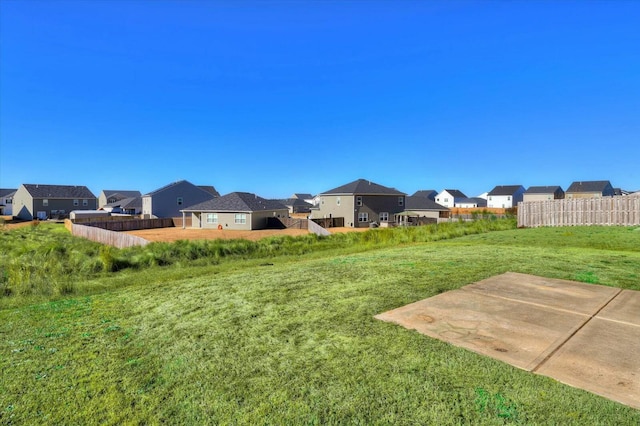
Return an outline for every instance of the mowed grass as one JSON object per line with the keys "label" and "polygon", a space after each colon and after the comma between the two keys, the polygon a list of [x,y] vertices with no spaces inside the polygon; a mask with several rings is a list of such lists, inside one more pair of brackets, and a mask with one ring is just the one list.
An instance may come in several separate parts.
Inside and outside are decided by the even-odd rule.
{"label": "mowed grass", "polygon": [[[0,423],[5,424],[548,424],[640,424],[639,411],[525,371],[373,318],[376,314],[507,271],[527,273],[640,290],[640,232],[631,228],[561,228],[512,230],[472,235],[441,241],[355,251],[308,253],[297,258],[286,256],[234,261],[218,265],[174,266],[100,277],[99,293],[0,309]],[[111,290],[107,281],[119,281]]]}

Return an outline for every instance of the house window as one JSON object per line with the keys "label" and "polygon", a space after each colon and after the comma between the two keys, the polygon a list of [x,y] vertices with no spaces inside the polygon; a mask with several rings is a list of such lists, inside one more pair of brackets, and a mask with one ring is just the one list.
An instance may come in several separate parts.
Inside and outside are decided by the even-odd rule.
{"label": "house window", "polygon": [[362,198],[361,196],[357,196],[356,199],[356,204],[357,206],[361,206],[363,205]]}
{"label": "house window", "polygon": [[82,204],[84,206],[88,206],[88,201],[87,199],[83,199]]}
{"label": "house window", "polygon": [[511,196],[508,196],[507,199],[509,202],[511,200]]}
{"label": "house window", "polygon": [[234,223],[237,224],[246,224],[246,214],[235,214]]}
{"label": "house window", "polygon": [[399,206],[403,206],[404,204],[404,197],[400,196],[402,197],[398,197],[398,204]]}
{"label": "house window", "polygon": [[341,202],[341,198],[339,197],[337,197],[336,200],[336,205],[339,206],[340,206]]}
{"label": "house window", "polygon": [[206,223],[211,224],[217,224],[218,222],[218,215],[215,213],[207,213],[206,219]]}
{"label": "house window", "polygon": [[78,199],[74,199],[73,201],[73,205],[76,206],[80,205],[79,204],[79,200]]}
{"label": "house window", "polygon": [[43,199],[43,206],[48,206],[49,204],[49,200],[47,199]]}
{"label": "house window", "polygon": [[368,222],[368,213],[366,212],[360,212],[358,215],[358,222]]}
{"label": "house window", "polygon": [[12,198],[8,198],[7,200],[6,198],[6,204],[12,204]]}
{"label": "house window", "polygon": [[444,202],[447,203],[448,203],[448,198],[444,198]]}
{"label": "house window", "polygon": [[177,205],[179,206],[183,205],[183,197],[177,197]]}
{"label": "house window", "polygon": [[381,222],[387,222],[389,218],[389,213],[387,212],[382,212],[379,214],[379,218]]}

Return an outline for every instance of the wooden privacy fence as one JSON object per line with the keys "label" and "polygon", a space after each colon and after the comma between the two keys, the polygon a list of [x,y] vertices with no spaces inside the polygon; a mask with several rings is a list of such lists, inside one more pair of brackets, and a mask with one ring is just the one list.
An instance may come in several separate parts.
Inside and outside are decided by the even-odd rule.
{"label": "wooden privacy fence", "polygon": [[125,248],[135,246],[142,246],[147,245],[149,241],[133,235],[108,230],[90,226],[75,224],[69,220],[65,220],[65,225],[72,235],[85,238],[97,242],[119,248]]}
{"label": "wooden privacy fence", "polygon": [[590,198],[522,202],[518,203],[518,227],[561,226],[608,225],[631,226],[640,225],[640,196],[617,196],[615,197]]}
{"label": "wooden privacy fence", "polygon": [[110,221],[101,221],[83,222],[82,224],[86,226],[101,228],[106,230],[115,231],[126,231],[146,229],[150,229],[172,227],[174,226],[174,220],[171,218],[166,218],[162,219],[140,219],[132,220]]}

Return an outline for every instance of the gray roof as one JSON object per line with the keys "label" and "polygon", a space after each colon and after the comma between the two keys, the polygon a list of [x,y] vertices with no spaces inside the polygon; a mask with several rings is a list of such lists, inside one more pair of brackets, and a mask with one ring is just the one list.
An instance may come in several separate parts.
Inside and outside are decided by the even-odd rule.
{"label": "gray roof", "polygon": [[322,193],[322,195],[338,195],[342,194],[353,195],[357,194],[360,195],[396,195],[401,196],[406,194],[394,188],[389,188],[364,179],[360,179]]}
{"label": "gray roof", "polygon": [[443,206],[428,198],[421,196],[407,196],[405,200],[405,210],[409,211],[418,210],[448,211],[449,209],[447,207]]}
{"label": "gray roof", "polygon": [[303,200],[308,199],[312,199],[313,197],[311,194],[307,193],[294,193],[292,197],[291,198],[295,199],[299,199]]}
{"label": "gray roof", "polygon": [[128,190],[103,190],[104,195],[108,198],[117,195],[122,199],[126,198],[139,197],[142,195],[140,191]]}
{"label": "gray roof", "polygon": [[490,196],[504,196],[513,195],[520,190],[525,188],[521,185],[498,185],[494,189],[487,194]]}
{"label": "gray roof", "polygon": [[531,186],[524,192],[527,194],[552,194],[559,190],[562,191],[562,188],[559,186]]}
{"label": "gray roof", "polygon": [[467,198],[467,196],[465,194],[458,190],[454,189],[445,189],[454,199],[459,198]]}
{"label": "gray roof", "polygon": [[577,193],[582,192],[603,192],[607,187],[611,185],[610,181],[574,181],[566,191],[567,192]]}
{"label": "gray roof", "polygon": [[95,195],[85,186],[55,185],[29,184],[22,184],[33,198],[37,198],[42,199],[46,198],[69,199],[96,199]]}
{"label": "gray roof", "polygon": [[17,190],[18,189],[8,189],[0,188],[0,198],[5,198],[9,196],[14,194]]}
{"label": "gray roof", "polygon": [[252,193],[240,192],[232,192],[232,193],[197,204],[186,208],[180,211],[191,212],[200,212],[204,211],[215,212],[252,212],[268,210],[287,210],[287,207],[283,205],[279,202],[274,200],[267,200]]}
{"label": "gray roof", "polygon": [[133,197],[120,199],[112,203],[105,204],[105,206],[112,207],[120,207],[124,209],[142,209],[142,200],[141,195],[137,197]]}
{"label": "gray roof", "polygon": [[433,190],[418,190],[411,196],[417,196],[429,198],[433,200],[435,200],[435,196],[438,194],[437,191]]}
{"label": "gray roof", "polygon": [[207,185],[198,185],[198,188],[202,189],[215,197],[219,197],[220,195],[218,191],[213,187],[215,186]]}

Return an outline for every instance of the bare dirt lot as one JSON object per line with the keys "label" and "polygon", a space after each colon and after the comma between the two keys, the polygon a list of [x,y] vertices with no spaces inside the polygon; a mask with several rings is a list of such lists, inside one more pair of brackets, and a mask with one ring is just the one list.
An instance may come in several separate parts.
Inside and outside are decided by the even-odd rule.
{"label": "bare dirt lot", "polygon": [[[308,235],[308,230],[295,229],[273,230],[275,229],[246,231],[230,230],[204,229],[200,229],[173,227],[175,228],[162,228],[131,231],[127,231],[128,234],[135,235],[150,241],[159,242],[170,242],[180,240],[226,239],[245,239],[255,241],[266,237],[287,235],[291,236]],[[367,231],[369,228],[329,228],[330,233]]]}

